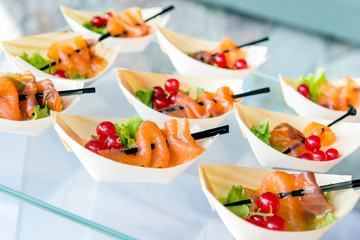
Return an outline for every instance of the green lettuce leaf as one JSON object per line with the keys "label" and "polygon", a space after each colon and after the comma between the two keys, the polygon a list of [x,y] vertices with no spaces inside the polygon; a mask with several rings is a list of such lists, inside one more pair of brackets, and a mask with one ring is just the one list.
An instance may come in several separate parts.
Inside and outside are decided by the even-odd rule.
{"label": "green lettuce leaf", "polygon": [[67,75],[69,75],[69,79],[87,79],[87,76],[85,75],[81,75],[77,74],[74,76],[73,76],[69,74]]}
{"label": "green lettuce leaf", "polygon": [[[237,185],[239,186],[232,186],[232,187],[228,194],[226,198],[218,198],[219,201],[223,204],[225,204],[233,202],[245,200],[249,199],[248,195],[246,193],[241,185]],[[226,207],[235,214],[242,218],[246,218],[249,214],[250,210],[249,209],[251,205],[252,204],[246,204],[237,206]]]}
{"label": "green lettuce leaf", "polygon": [[145,91],[147,92],[145,92],[141,90],[136,91],[135,94],[143,103],[152,108],[153,108],[152,100],[152,96],[154,89],[150,87]]}
{"label": "green lettuce leaf", "polygon": [[309,97],[312,101],[317,102],[318,98],[321,96],[320,85],[322,83],[326,83],[327,81],[325,75],[325,70],[320,68],[321,69],[317,69],[315,77],[313,74],[308,74],[305,78],[304,75],[301,75],[298,81],[298,85],[302,84],[306,84],[309,88]]}
{"label": "green lettuce leaf", "polygon": [[[22,52],[24,53],[19,57],[21,58],[36,68],[39,69],[45,66],[50,64],[52,62],[48,59],[46,59],[41,56],[39,52],[34,52],[30,58],[26,52]],[[53,68],[49,68],[45,70],[43,71],[47,73],[53,74]]]}
{"label": "green lettuce leaf", "polygon": [[108,33],[106,32],[106,28],[105,26],[100,28],[96,27],[92,25],[91,21],[87,21],[89,22],[86,22],[82,25],[86,28],[94,32],[98,33],[102,35]]}
{"label": "green lettuce leaf", "polygon": [[136,145],[135,135],[143,121],[141,118],[137,117],[132,117],[128,119],[120,126],[120,125],[116,123],[114,124],[116,128],[117,132],[117,133],[120,137],[122,141],[123,146],[131,148],[134,148]]}
{"label": "green lettuce leaf", "polygon": [[45,104],[44,108],[41,108],[40,105],[35,106],[34,109],[34,117],[30,120],[34,120],[44,118],[50,116],[50,109],[47,104],[47,102],[45,102]]}
{"label": "green lettuce leaf", "polygon": [[263,120],[256,126],[253,125],[250,129],[252,133],[253,133],[261,140],[267,144],[271,146],[269,138],[271,137],[269,127],[269,118],[268,120],[267,118]]}
{"label": "green lettuce leaf", "polygon": [[331,195],[331,192],[327,192],[325,195],[330,202]]}
{"label": "green lettuce leaf", "polygon": [[335,222],[336,220],[336,219],[332,213],[330,212],[326,214],[324,222],[321,224],[319,228],[320,228],[320,229],[325,227]]}

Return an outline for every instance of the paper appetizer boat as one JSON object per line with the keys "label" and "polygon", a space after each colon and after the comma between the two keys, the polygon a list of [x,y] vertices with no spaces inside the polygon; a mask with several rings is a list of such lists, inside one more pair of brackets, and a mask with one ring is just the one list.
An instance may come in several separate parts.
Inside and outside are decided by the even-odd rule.
{"label": "paper appetizer boat", "polygon": [[[320,239],[321,236],[352,210],[359,198],[360,194],[359,190],[348,189],[340,191],[336,191],[332,192],[330,201],[334,206],[333,214],[338,221],[324,228],[318,230],[304,231],[281,231],[269,230],[250,223],[234,214],[220,203],[217,198],[226,196],[232,186],[241,184],[244,187],[256,189],[261,185],[262,179],[271,171],[265,169],[251,168],[235,166],[219,165],[199,165],[200,179],[203,190],[213,209],[216,210],[222,220],[228,229],[236,239],[267,239],[286,240],[290,239],[295,240],[301,240],[305,239],[310,240]],[[318,185],[325,185],[344,181],[351,180],[351,176],[342,175],[316,174],[316,178]]]}
{"label": "paper appetizer boat", "polygon": [[[195,162],[196,158],[183,164],[167,168],[153,168],[141,167],[120,163],[101,156],[90,151],[83,146],[90,138],[92,134],[96,135],[95,130],[98,124],[103,121],[110,121],[120,124],[126,120],[126,118],[116,118],[90,117],[69,115],[58,113],[53,113],[52,115],[55,128],[60,137],[70,149],[72,149],[91,176],[97,181],[102,182],[141,182],[164,183],[170,182],[180,174],[188,167]],[[206,150],[215,139],[217,137],[212,137],[196,141],[198,145],[202,147]],[[159,128],[163,127],[160,123]]]}
{"label": "paper appetizer boat", "polygon": [[331,129],[336,135],[336,140],[330,147],[335,148],[339,151],[340,157],[336,159],[328,161],[312,161],[298,158],[284,154],[268,145],[261,140],[250,131],[251,126],[256,125],[261,121],[268,117],[270,131],[276,126],[281,123],[287,123],[301,131],[305,128],[305,126],[314,121],[324,125],[328,124],[332,121],[318,119],[301,117],[296,115],[285,114],[247,106],[236,104],[235,109],[235,114],[242,132],[247,139],[256,157],[262,166],[312,171],[317,172],[326,172],[356,150],[360,144],[360,125],[355,123],[340,122],[332,126]]}
{"label": "paper appetizer boat", "polygon": [[184,75],[197,77],[212,78],[243,79],[267,60],[266,53],[267,55],[267,47],[261,46],[249,46],[242,48],[246,55],[246,60],[248,64],[249,68],[240,70],[226,69],[213,66],[194,59],[186,54],[189,52],[195,52],[203,50],[210,50],[215,48],[219,43],[217,42],[204,40],[195,38],[180,34],[158,26],[158,30],[156,33],[162,50],[167,54],[179,74]]}
{"label": "paper appetizer boat", "polygon": [[[79,35],[66,31],[60,32],[54,32],[31,36],[18,39],[14,40],[4,41],[1,43],[3,48],[6,55],[16,66],[20,71],[30,70],[37,78],[47,78],[64,80],[64,78],[57,77],[53,75],[44,72],[36,68],[21,58],[20,56],[25,52],[30,56],[35,52],[39,52],[43,58],[48,59],[47,54],[48,50],[52,43],[61,40],[67,39]],[[109,48],[105,47],[101,42],[96,45],[95,51],[97,55],[103,58],[107,61],[107,65],[105,69],[99,73],[94,77],[86,79],[69,79],[74,80],[88,84],[98,79],[102,76],[109,70],[116,59],[118,52],[118,48]]]}
{"label": "paper appetizer boat", "polygon": [[[295,112],[301,116],[328,119],[334,119],[338,118],[346,113],[346,111],[342,111],[332,110],[322,106],[306,98],[296,91],[297,85],[297,79],[286,78],[279,75],[280,82],[283,95],[285,101],[288,106],[292,108]],[[343,120],[346,121],[357,122],[360,118],[360,104],[358,106],[354,106],[357,110],[357,114],[354,116],[350,116]],[[339,86],[344,85],[344,80],[334,80],[329,82],[335,86]],[[352,79],[359,85],[360,85],[360,79]]]}
{"label": "paper appetizer boat", "polygon": [[[161,26],[165,26],[169,19],[171,15],[167,14],[166,15],[160,16],[149,21],[148,23],[151,27],[151,32],[147,35],[142,37],[130,38],[123,38],[109,37],[102,42],[108,47],[119,47],[121,52],[140,52],[144,50],[148,45],[155,35],[155,25],[158,24]],[[90,30],[83,26],[84,23],[89,21],[95,16],[101,14],[101,12],[94,12],[82,11],[68,8],[62,5],[60,8],[65,19],[70,26],[74,32],[81,34],[85,34],[98,39],[101,35]],[[156,8],[152,8],[142,9],[143,20],[154,15],[162,10],[162,9],[158,7]]]}
{"label": "paper appetizer boat", "polygon": [[[0,132],[7,132],[26,135],[37,136],[39,135],[53,123],[51,117],[41,118],[43,119],[31,120],[17,121],[5,119],[0,118]],[[81,82],[61,80],[56,80],[50,79],[52,80],[57,91],[65,90],[78,89],[83,88],[83,83]],[[81,99],[81,95],[74,95],[70,96],[61,96],[63,107],[63,111],[61,112],[65,112],[68,110]],[[42,80],[42,78],[36,78],[36,80]]]}
{"label": "paper appetizer boat", "polygon": [[[149,87],[159,86],[163,87],[166,80],[172,78],[174,78],[178,80],[180,84],[180,89],[185,91],[190,90],[190,95],[194,100],[196,97],[196,87],[203,87],[206,91],[216,92],[217,88],[224,86],[229,86],[232,91],[236,94],[242,92],[242,80],[218,79],[220,80],[177,76],[162,74],[139,72],[124,70],[118,70],[118,76],[119,86],[128,100],[133,105],[137,112],[142,118],[154,121],[165,121],[175,117],[159,112],[156,110],[149,107],[136,97],[134,93],[138,90],[142,90],[144,91]],[[188,119],[191,124],[204,128],[211,127],[216,127],[233,111],[230,111],[218,117],[203,119]]]}

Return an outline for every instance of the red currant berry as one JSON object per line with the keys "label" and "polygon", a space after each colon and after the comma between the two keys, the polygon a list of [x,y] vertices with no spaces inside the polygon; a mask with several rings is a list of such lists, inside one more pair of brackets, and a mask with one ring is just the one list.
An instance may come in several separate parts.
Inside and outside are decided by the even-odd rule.
{"label": "red currant berry", "polygon": [[109,149],[120,149],[122,145],[122,141],[120,137],[116,134],[111,134],[113,135],[110,135],[106,138],[105,143],[106,147]]}
{"label": "red currant berry", "polygon": [[97,126],[96,131],[100,138],[101,139],[105,139],[110,135],[116,134],[116,128],[114,124],[112,122],[108,121],[103,121],[105,122],[102,122]]}
{"label": "red currant berry", "polygon": [[99,149],[100,150],[105,150],[106,148],[103,142],[99,140],[95,139],[91,139],[93,140],[88,141],[85,145],[84,147],[89,150],[97,154],[98,154]]}
{"label": "red currant berry", "polygon": [[165,90],[169,92],[170,93],[176,93],[179,89],[179,85],[180,87],[179,81],[175,79],[168,79],[167,81],[166,79],[165,86]]}
{"label": "red currant berry", "polygon": [[167,98],[154,98],[152,103],[153,103],[154,108],[160,110],[158,109],[162,109],[165,108],[169,106],[169,102],[168,102]]}
{"label": "red currant berry", "polygon": [[177,92],[173,93],[172,92],[168,98],[169,103],[171,104],[175,104],[177,96]]}
{"label": "red currant berry", "polygon": [[309,93],[310,91],[308,85],[304,84],[300,84],[297,89],[298,92],[304,96],[304,97],[309,98]]}
{"label": "red currant berry", "polygon": [[107,23],[108,19],[114,17],[114,14],[112,12],[108,12],[104,14],[103,19],[104,22]]}
{"label": "red currant berry", "polygon": [[68,73],[63,70],[58,69],[58,70],[55,71],[54,76],[64,78],[69,78]]}
{"label": "red currant berry", "polygon": [[93,17],[91,21],[92,25],[99,28],[103,26],[105,23],[104,19],[99,16],[94,16],[96,17]]}
{"label": "red currant berry", "polygon": [[270,192],[264,192],[257,198],[256,202],[257,206],[260,210],[260,212],[265,213],[277,213],[280,207],[280,202],[278,198],[274,193]]}
{"label": "red currant berry", "polygon": [[285,221],[281,216],[275,215],[273,216],[271,216],[267,217],[265,224],[265,228],[273,230],[283,231],[286,230],[286,225]]}
{"label": "red currant berry", "polygon": [[227,62],[226,58],[224,54],[217,54],[215,57],[214,62],[215,60],[215,63],[219,66],[217,67],[223,68],[227,68]]}
{"label": "red currant berry", "polygon": [[326,150],[325,155],[326,153],[326,159],[329,160],[333,160],[339,158],[339,153],[337,149],[333,148],[328,148],[330,149]]}
{"label": "red currant berry", "polygon": [[305,145],[306,149],[310,150],[311,151],[316,150],[321,148],[321,140],[318,136],[314,135],[312,135],[308,137],[305,140]]}
{"label": "red currant berry", "polygon": [[235,64],[235,68],[238,69],[244,69],[248,68],[248,67],[247,63],[245,59],[240,59],[236,61]]}
{"label": "red currant berry", "polygon": [[308,160],[314,160],[312,154],[308,153],[304,153],[302,154],[297,158]]}
{"label": "red currant berry", "polygon": [[260,227],[265,227],[265,222],[263,216],[255,215],[253,215],[248,218],[243,219],[245,220]]}
{"label": "red currant berry", "polygon": [[154,89],[152,96],[152,98],[166,98],[166,95],[162,87],[158,86],[156,86],[152,89]]}
{"label": "red currant berry", "polygon": [[312,153],[312,154],[314,161],[326,161],[326,156],[324,152],[320,150],[314,150]]}

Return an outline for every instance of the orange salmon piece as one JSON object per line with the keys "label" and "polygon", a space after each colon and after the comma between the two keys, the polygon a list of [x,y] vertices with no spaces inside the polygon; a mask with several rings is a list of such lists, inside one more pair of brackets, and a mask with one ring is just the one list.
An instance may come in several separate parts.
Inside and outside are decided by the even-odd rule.
{"label": "orange salmon piece", "polygon": [[221,52],[225,51],[229,49],[233,49],[227,53],[224,53],[225,56],[227,61],[227,64],[229,68],[233,68],[234,65],[237,60],[241,59],[245,59],[245,54],[241,49],[237,48],[237,46],[232,40],[230,37],[224,37],[219,45],[212,51],[211,52],[212,54]]}
{"label": "orange salmon piece", "polygon": [[335,142],[336,138],[335,133],[327,126],[314,122],[312,122],[306,126],[303,132],[304,136],[307,137],[311,135],[315,135],[319,137],[320,137],[322,146],[326,147],[329,146]]}
{"label": "orange salmon piece", "polygon": [[203,148],[198,146],[195,141],[191,135],[190,130],[190,125],[187,119],[183,119],[178,122],[175,118],[164,122],[165,127],[162,131],[167,141],[170,155],[169,167],[171,167],[179,165],[189,161],[199,156],[204,152]]}
{"label": "orange salmon piece", "polygon": [[46,79],[37,82],[38,93],[42,93],[45,95],[42,99],[42,107],[44,107],[46,102],[51,110],[59,112],[63,111],[63,107],[61,99],[57,90],[56,90],[52,81],[48,79]]}
{"label": "orange salmon piece", "polygon": [[21,114],[19,108],[19,103],[17,90],[12,81],[4,79],[0,79],[0,118],[2,118],[10,120],[22,120]]}

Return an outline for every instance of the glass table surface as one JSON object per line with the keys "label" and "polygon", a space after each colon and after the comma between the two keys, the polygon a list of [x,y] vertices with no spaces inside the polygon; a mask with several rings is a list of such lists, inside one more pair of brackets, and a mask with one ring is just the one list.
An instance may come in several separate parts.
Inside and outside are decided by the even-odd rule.
{"label": "glass table surface", "polygon": [[[212,146],[192,165],[172,182],[168,184],[144,183],[98,183],[89,175],[73,152],[67,152],[60,139],[52,126],[40,135],[35,137],[18,135],[9,133],[0,133],[0,148],[1,152],[0,171],[0,183],[4,194],[0,194],[0,212],[4,217],[0,218],[0,239],[114,239],[234,239],[211,207],[202,191],[198,176],[198,164],[225,164],[261,168],[248,143],[244,138],[233,113],[221,125],[230,124],[230,134],[219,136]],[[129,117],[138,115],[122,94],[117,82],[116,67],[142,71],[177,74],[167,56],[162,53],[157,43],[153,42],[143,53],[132,53],[119,55],[113,69],[90,86],[96,87],[96,94],[85,95],[67,114],[112,117]],[[285,105],[277,78],[256,71],[244,80],[243,90],[270,86],[272,93],[245,98],[243,104],[288,113],[295,113]],[[357,163],[360,155],[359,149],[349,157],[331,169],[330,173],[341,174],[351,174],[355,178],[360,178],[360,167]],[[355,210],[326,234],[323,239],[348,239],[346,233],[339,231],[352,226],[348,217],[360,219],[360,214]],[[0,71],[11,71],[11,65],[2,53],[0,57]],[[38,207],[27,204],[26,200],[32,197],[38,200]],[[13,198],[12,190],[18,190],[20,201]],[[54,215],[58,210],[65,218]],[[355,227],[351,230],[354,237],[354,231],[360,232]]]}

